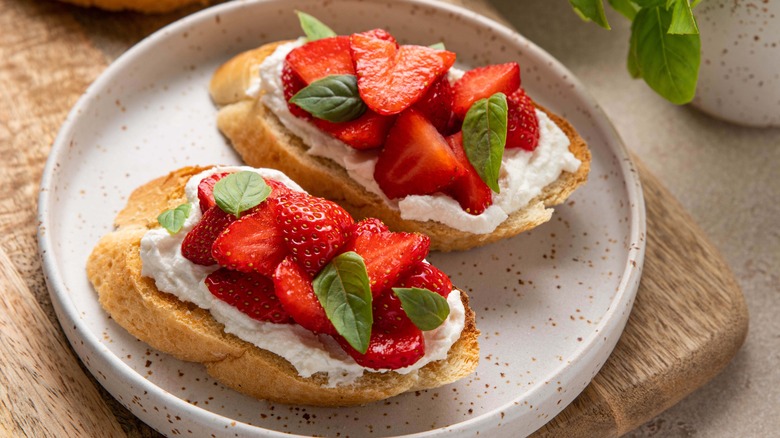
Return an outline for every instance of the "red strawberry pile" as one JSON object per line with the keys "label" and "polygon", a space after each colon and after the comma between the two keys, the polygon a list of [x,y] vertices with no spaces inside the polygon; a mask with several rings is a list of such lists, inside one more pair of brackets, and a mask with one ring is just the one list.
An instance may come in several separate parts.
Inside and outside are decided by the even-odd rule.
{"label": "red strawberry pile", "polygon": [[[330,335],[362,366],[378,369],[395,369],[413,364],[425,354],[423,332],[412,323],[401,307],[399,299],[392,292],[391,287],[425,288],[446,298],[452,289],[452,284],[446,275],[423,260],[429,252],[429,237],[420,234],[391,232],[379,219],[366,219],[356,223],[348,213],[335,203],[292,190],[275,180],[265,179],[272,191],[264,201],[241,214],[240,218],[225,212],[215,203],[213,192],[215,183],[229,174],[217,173],[202,180],[197,189],[203,217],[185,237],[182,244],[182,255],[195,264],[220,267],[206,278],[206,285],[211,293],[256,320],[277,323],[296,323],[315,333]],[[337,333],[314,292],[312,280],[332,258],[347,251],[353,251],[362,256],[366,266],[373,302],[374,323],[367,352],[362,354],[355,350]]]}
{"label": "red strawberry pile", "polygon": [[500,92],[507,96],[507,133],[506,148],[520,148],[533,151],[538,144],[539,130],[533,103],[520,86],[520,68],[516,62],[482,67],[468,71],[454,84],[450,83],[447,73],[454,63],[456,55],[449,51],[414,45],[399,45],[393,36],[380,29],[344,36],[337,36],[311,41],[291,51],[285,59],[282,78],[285,98],[289,101],[291,97],[313,82],[331,75],[352,75],[356,77],[360,97],[368,109],[357,119],[336,123],[314,117],[292,102],[287,104],[294,115],[309,120],[328,134],[357,149],[379,149],[374,178],[388,198],[444,193],[456,199],[464,210],[472,214],[481,214],[492,202],[492,192],[479,176],[464,152],[461,129],[464,118],[474,102]]}

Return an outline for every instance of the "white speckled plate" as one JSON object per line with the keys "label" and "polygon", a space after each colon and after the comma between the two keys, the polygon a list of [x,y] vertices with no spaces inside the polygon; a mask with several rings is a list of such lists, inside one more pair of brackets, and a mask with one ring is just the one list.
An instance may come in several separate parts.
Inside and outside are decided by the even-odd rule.
{"label": "white speckled plate", "polygon": [[[494,436],[517,436],[534,431],[570,403],[599,370],[617,341],[627,319],[639,281],[644,247],[644,209],[639,182],[626,152],[609,121],[576,78],[548,54],[510,30],[466,10],[435,2],[413,1],[345,0],[337,1],[233,1],[183,19],[146,39],[117,60],[89,89],[69,115],[55,143],[43,179],[39,203],[40,245],[47,279],[60,321],[76,352],[99,381],[132,412],[161,432],[170,435],[220,436],[293,434],[359,437],[416,434],[428,436],[490,434]],[[481,362],[475,375],[441,389],[409,394],[363,407],[332,409],[276,405],[244,397],[210,379],[200,365],[181,362],[147,347],[114,323],[100,307],[84,272],[85,259],[100,236],[110,231],[113,218],[134,187],[183,165],[239,161],[215,127],[215,110],[206,91],[213,69],[236,53],[270,41],[296,37],[300,32],[292,9],[307,10],[343,34],[383,26],[403,41],[427,44],[443,41],[464,66],[517,60],[521,63],[524,86],[538,101],[569,119],[591,145],[593,160],[590,181],[559,209],[551,222],[515,238],[475,250],[453,254],[434,254],[430,258],[471,294],[481,332]]]}

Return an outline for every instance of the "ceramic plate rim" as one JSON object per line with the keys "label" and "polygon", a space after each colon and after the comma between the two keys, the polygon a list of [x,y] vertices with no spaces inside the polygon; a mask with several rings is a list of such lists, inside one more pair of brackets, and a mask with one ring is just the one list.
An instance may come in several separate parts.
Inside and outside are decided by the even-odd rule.
{"label": "ceramic plate rim", "polygon": [[[66,140],[72,134],[80,113],[90,102],[94,90],[99,89],[127,64],[151,50],[161,41],[180,29],[199,25],[217,14],[256,3],[278,3],[283,4],[284,0],[251,0],[225,3],[204,9],[165,26],[136,44],[110,64],[87,89],[68,114],[53,144],[43,172],[38,200],[38,244],[47,286],[58,317],[63,327],[73,326],[75,332],[65,331],[72,344],[77,330],[79,338],[110,367],[138,387],[155,394],[179,409],[192,411],[201,416],[203,420],[223,424],[231,423],[233,432],[261,432],[269,436],[280,437],[301,436],[263,428],[238,421],[188,403],[146,379],[106,348],[90,330],[78,330],[81,319],[73,302],[67,298],[67,287],[63,279],[53,251],[54,245],[45,229],[49,221],[50,190],[58,160],[67,150]],[[580,81],[554,57],[510,28],[463,7],[431,0],[396,0],[401,3],[430,7],[452,13],[498,33],[520,44],[534,56],[541,58],[556,72],[569,78],[573,85],[571,92],[588,105],[594,116],[594,123],[610,141],[606,145],[620,161],[619,166],[624,176],[624,183],[630,206],[629,255],[616,293],[611,303],[632,305],[641,274],[644,256],[646,223],[644,201],[638,174],[622,140],[602,109]],[[406,436],[435,436],[443,433],[464,432],[489,424],[503,411],[512,413],[511,401],[505,405],[468,420],[439,428]],[[624,310],[623,306],[611,305],[596,327],[596,334],[609,325],[624,324],[628,317],[616,318],[615,312]],[[559,369],[559,375],[568,369],[590,349],[595,348],[592,338],[573,353],[570,363]],[[538,386],[527,393],[538,391]]]}

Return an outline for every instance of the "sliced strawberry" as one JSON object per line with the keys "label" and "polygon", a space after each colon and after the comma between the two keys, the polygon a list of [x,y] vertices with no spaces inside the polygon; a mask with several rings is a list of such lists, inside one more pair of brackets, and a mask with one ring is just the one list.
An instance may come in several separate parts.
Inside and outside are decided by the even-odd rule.
{"label": "sliced strawberry", "polygon": [[330,201],[299,192],[293,192],[277,199],[274,207],[276,222],[282,234],[284,243],[291,254],[291,258],[303,268],[313,278],[332,258],[342,250],[354,222],[350,215],[341,207]]}
{"label": "sliced strawberry", "polygon": [[454,90],[454,98],[453,111],[462,121],[473,103],[480,99],[489,97],[498,92],[502,92],[508,96],[520,87],[520,68],[516,62],[503,64],[491,65],[474,69],[465,73],[462,78],[455,83]]}
{"label": "sliced strawberry", "polygon": [[481,178],[476,171],[466,155],[463,145],[462,131],[447,137],[447,141],[452,150],[459,161],[466,170],[465,174],[458,178],[449,186],[445,190],[446,193],[458,201],[462,209],[471,214],[475,215],[479,215],[492,204],[492,191]]}
{"label": "sliced strawberry", "polygon": [[436,267],[424,261],[414,265],[403,277],[399,279],[397,287],[412,288],[420,288],[429,290],[437,293],[446,299],[453,288],[450,278]]}
{"label": "sliced strawberry", "polygon": [[377,37],[377,30],[350,35],[350,47],[358,80],[358,86],[361,96],[368,107],[380,114],[387,115],[397,114],[412,105],[424,95],[430,86],[452,66],[455,60],[455,53],[444,50],[436,50],[429,47],[406,45],[400,47],[393,41]]}
{"label": "sliced strawberry", "polygon": [[328,75],[355,74],[353,63],[350,53],[350,36],[336,36],[309,42],[292,50],[285,58],[286,62],[305,84],[309,84]]}
{"label": "sliced strawberry", "polygon": [[322,119],[314,118],[312,120],[317,127],[352,147],[359,150],[375,148],[381,146],[385,141],[390,129],[395,121],[396,116],[382,116],[369,109],[361,116],[355,120],[338,123],[330,122]]}
{"label": "sliced strawberry", "polygon": [[431,122],[438,131],[444,135],[448,132],[452,115],[453,92],[449,80],[445,74],[432,85],[428,91],[413,107]]}
{"label": "sliced strawberry", "polygon": [[228,226],[216,239],[211,249],[211,254],[219,264],[230,269],[245,272],[258,272],[267,276],[273,275],[277,265],[283,260],[288,253],[281,230],[277,227],[274,209],[270,205],[275,201],[265,201]]}
{"label": "sliced strawberry", "polygon": [[380,153],[375,168],[374,177],[380,187],[389,198],[398,198],[414,194],[433,194],[463,175],[466,171],[452,152],[445,139],[427,119],[413,108],[400,114],[396,122],[391,129],[384,147]]}
{"label": "sliced strawberry", "polygon": [[295,104],[289,102],[292,97],[307,85],[291,67],[288,62],[285,61],[283,65],[282,76],[281,76],[285,101],[288,101],[287,107],[294,116],[308,120],[313,118],[310,114]]}
{"label": "sliced strawberry", "polygon": [[271,188],[271,192],[265,200],[268,201],[280,197],[289,193],[300,193],[291,189],[284,184],[280,182],[270,178],[264,178],[264,180],[269,187]]}
{"label": "sliced strawberry", "polygon": [[367,352],[363,354],[358,352],[339,336],[337,340],[344,350],[360,365],[372,369],[399,369],[413,364],[423,357],[425,352],[425,341],[421,330],[411,323],[398,330],[390,333],[379,331],[372,331]]}
{"label": "sliced strawberry", "polygon": [[372,330],[390,333],[404,329],[408,324],[413,324],[406,314],[402,307],[400,300],[391,289],[386,289],[375,298],[372,303],[374,324]]}
{"label": "sliced strawberry", "polygon": [[258,321],[269,321],[275,323],[291,323],[292,319],[282,306],[274,291],[274,285],[270,278],[260,274],[240,272],[221,268],[207,276],[205,282],[210,292],[217,298],[235,307],[241,312]]}
{"label": "sliced strawberry", "polygon": [[273,277],[273,281],[277,297],[284,308],[298,324],[307,329],[316,333],[323,333],[335,335],[336,331],[325,312],[314,292],[311,279],[302,267],[297,264],[291,257],[287,257],[277,267]]}
{"label": "sliced strawberry", "polygon": [[183,256],[192,262],[200,265],[209,266],[217,263],[212,254],[212,245],[218,237],[230,224],[236,220],[235,216],[224,212],[218,206],[214,206],[207,210],[201,219],[190,232],[189,231],[183,240],[181,250]]}
{"label": "sliced strawberry", "polygon": [[210,175],[202,180],[201,181],[198,186],[198,195],[201,212],[204,213],[216,204],[213,195],[214,184],[224,177],[230,174],[230,172],[223,172]]}
{"label": "sliced strawberry", "polygon": [[372,221],[361,221],[354,225],[351,239],[344,249],[348,251],[354,251],[363,257],[367,270],[372,294],[375,298],[383,291],[391,286],[416,263],[424,259],[428,253],[430,245],[430,240],[427,236],[417,233],[393,232],[383,230]]}
{"label": "sliced strawberry", "polygon": [[538,145],[540,133],[539,132],[539,123],[533,102],[523,89],[520,88],[508,96],[507,102],[508,106],[507,138],[506,143],[506,148],[521,148],[530,151],[534,151]]}
{"label": "sliced strawberry", "polygon": [[[407,273],[403,275],[393,287],[428,289],[446,298],[452,290],[452,284],[448,276],[438,269],[425,261],[421,261],[413,265]],[[413,324],[402,307],[401,302],[392,289],[388,288],[373,300],[374,329],[389,333],[401,330],[408,324]]]}

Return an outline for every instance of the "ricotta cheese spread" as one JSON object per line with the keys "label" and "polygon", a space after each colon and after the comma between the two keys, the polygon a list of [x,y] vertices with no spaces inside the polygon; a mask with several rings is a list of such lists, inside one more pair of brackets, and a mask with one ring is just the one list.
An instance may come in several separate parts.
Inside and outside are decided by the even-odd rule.
{"label": "ricotta cheese spread", "polygon": [[[158,289],[210,311],[214,319],[225,326],[225,332],[230,333],[258,347],[272,352],[288,360],[303,378],[322,372],[327,373],[329,387],[352,383],[367,369],[356,363],[330,336],[315,334],[296,324],[278,324],[254,320],[237,309],[212,295],[205,284],[205,278],[219,266],[203,266],[192,263],[181,254],[181,244],[187,234],[202,218],[196,187],[202,179],[214,173],[248,170],[283,183],[293,190],[304,191],[301,187],[281,172],[271,169],[256,169],[244,166],[213,167],[193,177],[186,183],[185,192],[192,211],[180,231],[173,236],[163,228],[152,229],[145,233],[141,241],[142,275],[153,278]],[[449,318],[438,329],[423,332],[425,343],[425,354],[420,360],[410,366],[393,371],[403,374],[411,373],[431,362],[445,359],[450,348],[459,338],[465,324],[465,310],[458,290],[454,288],[447,298],[450,309]],[[371,372],[388,372],[386,369],[375,370]]]}
{"label": "ricotta cheese spread", "polygon": [[[540,137],[538,146],[533,152],[517,149],[505,149],[499,179],[500,193],[493,193],[493,204],[480,215],[472,215],[463,210],[457,201],[446,195],[439,193],[431,195],[413,195],[397,200],[390,200],[384,194],[373,177],[378,152],[357,150],[321,131],[315,125],[293,115],[289,110],[284,96],[281,76],[284,60],[289,52],[305,43],[306,39],[301,39],[281,45],[260,64],[258,76],[253,79],[246,91],[249,97],[261,97],[263,104],[275,114],[286,128],[299,137],[309,146],[307,153],[330,159],[345,168],[349,176],[369,191],[376,194],[390,206],[399,210],[403,219],[424,221],[433,220],[459,230],[479,234],[490,234],[512,213],[524,207],[548,185],[558,179],[562,171],[576,172],[581,163],[569,150],[569,138],[543,111],[536,111],[540,126]],[[453,67],[448,73],[448,78],[453,82],[464,73]]]}

